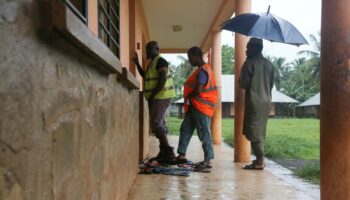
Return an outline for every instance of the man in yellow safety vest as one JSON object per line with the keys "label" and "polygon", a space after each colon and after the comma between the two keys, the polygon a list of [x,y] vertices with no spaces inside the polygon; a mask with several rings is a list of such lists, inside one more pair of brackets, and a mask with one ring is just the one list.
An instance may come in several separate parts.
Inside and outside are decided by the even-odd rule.
{"label": "man in yellow safety vest", "polygon": [[134,59],[133,59],[141,76],[144,78],[144,95],[148,102],[150,118],[150,126],[152,131],[158,139],[160,144],[159,146],[160,150],[159,153],[155,159],[161,163],[167,163],[175,161],[175,156],[173,148],[169,143],[167,137],[168,131],[165,118],[166,111],[170,105],[172,99],[175,95],[171,73],[168,66],[168,62],[160,56],[159,51],[158,43],[155,41],[149,41],[146,46],[146,50],[147,58],[151,60],[145,71],[141,66],[139,62],[137,52],[136,54]]}

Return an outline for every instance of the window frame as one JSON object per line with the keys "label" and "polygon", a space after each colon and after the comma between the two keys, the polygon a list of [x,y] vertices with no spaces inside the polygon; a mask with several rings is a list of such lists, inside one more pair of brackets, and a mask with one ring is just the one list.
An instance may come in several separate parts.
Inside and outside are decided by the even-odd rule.
{"label": "window frame", "polygon": [[87,13],[88,8],[88,4],[87,0],[82,0],[83,2],[83,13],[80,12],[70,0],[63,0],[63,1],[71,10],[84,24],[88,24],[88,11]]}
{"label": "window frame", "polygon": [[88,24],[83,22],[76,14],[65,2],[59,0],[47,1],[40,1],[39,5],[40,7],[42,19],[40,30],[41,35],[50,40],[50,43],[53,43],[59,47],[67,48],[57,39],[63,37],[69,43],[73,44],[77,50],[83,53],[86,57],[87,62],[91,61],[93,62],[91,66],[95,67],[105,74],[116,74],[119,81],[129,89],[140,89],[140,83],[132,73],[125,67],[123,67],[120,61],[112,51],[89,29]]}

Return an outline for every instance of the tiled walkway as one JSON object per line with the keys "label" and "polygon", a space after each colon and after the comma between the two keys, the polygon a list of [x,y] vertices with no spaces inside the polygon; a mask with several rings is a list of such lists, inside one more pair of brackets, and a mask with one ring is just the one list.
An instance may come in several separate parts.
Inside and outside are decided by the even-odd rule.
{"label": "tiled walkway", "polygon": [[[223,144],[214,146],[216,159],[213,162],[213,169],[211,173],[200,173],[192,172],[189,177],[172,176],[159,174],[145,175],[138,175],[137,179],[129,195],[129,200],[179,200],[206,199],[210,200],[219,199],[246,200],[256,200],[260,199],[273,200],[306,200],[319,199],[319,187],[302,182],[292,177],[289,171],[281,167],[270,161],[268,161],[266,170],[262,171],[248,171],[241,168],[243,163],[233,163],[233,149],[227,145]],[[201,145],[197,137],[193,137],[188,150],[188,158],[195,162],[204,160]],[[157,150],[157,143],[154,137],[151,141],[151,155],[155,155]],[[176,148],[178,137],[171,136],[171,142]]]}

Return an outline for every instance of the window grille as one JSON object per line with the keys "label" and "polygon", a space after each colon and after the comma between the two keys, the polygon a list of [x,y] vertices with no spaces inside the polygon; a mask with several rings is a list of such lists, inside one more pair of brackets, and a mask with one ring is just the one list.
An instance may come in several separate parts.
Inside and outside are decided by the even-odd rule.
{"label": "window grille", "polygon": [[99,26],[98,25],[99,32],[99,37],[110,49],[119,59],[120,53],[120,27],[119,10],[120,12],[119,0],[99,0],[98,3],[98,8],[99,6],[98,12],[99,18],[98,16]]}

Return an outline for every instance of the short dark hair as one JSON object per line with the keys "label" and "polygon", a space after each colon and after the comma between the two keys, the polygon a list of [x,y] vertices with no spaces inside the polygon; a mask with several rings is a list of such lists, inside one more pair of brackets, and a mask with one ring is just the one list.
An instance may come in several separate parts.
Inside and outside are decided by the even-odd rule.
{"label": "short dark hair", "polygon": [[153,47],[155,47],[160,48],[158,46],[158,42],[156,41],[151,41],[146,44],[146,48]]}
{"label": "short dark hair", "polygon": [[193,47],[192,47],[188,50],[188,54],[190,54],[194,56],[201,57],[202,59],[203,55],[202,51],[199,47],[195,46]]}

